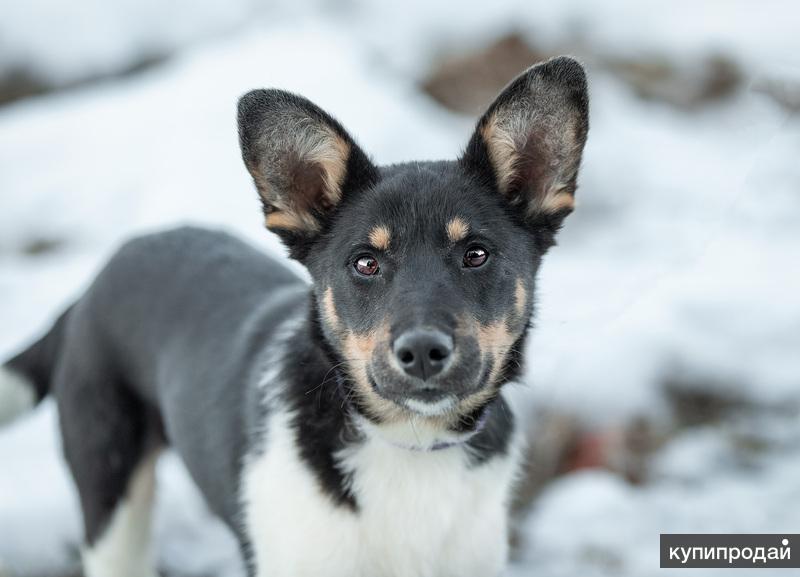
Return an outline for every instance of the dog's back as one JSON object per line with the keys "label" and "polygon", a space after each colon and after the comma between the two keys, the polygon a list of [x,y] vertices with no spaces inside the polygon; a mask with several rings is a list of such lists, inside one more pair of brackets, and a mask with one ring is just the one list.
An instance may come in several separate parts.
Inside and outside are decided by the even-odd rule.
{"label": "dog's back", "polygon": [[283,264],[224,233],[188,227],[134,239],[125,244],[102,270],[85,295],[66,312],[44,345],[28,350],[7,363],[17,375],[37,375],[41,394],[49,391],[57,398],[67,458],[87,505],[86,528],[90,544],[102,531],[127,489],[126,480],[141,463],[165,441],[176,447],[214,511],[232,522],[238,505],[235,488],[246,441],[244,423],[256,420],[258,407],[245,398],[257,355],[262,354],[274,330],[287,317],[305,315],[308,285]]}

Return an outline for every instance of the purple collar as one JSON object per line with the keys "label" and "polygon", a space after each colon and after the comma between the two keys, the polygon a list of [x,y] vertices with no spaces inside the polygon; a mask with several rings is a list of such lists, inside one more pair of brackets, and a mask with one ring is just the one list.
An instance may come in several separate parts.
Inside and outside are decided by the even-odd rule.
{"label": "purple collar", "polygon": [[[429,448],[428,451],[437,451],[450,448],[467,442],[482,431],[485,427],[488,420],[488,415],[491,407],[486,407],[482,412],[477,421],[474,430],[467,436],[461,440],[456,441],[442,442],[436,443]],[[411,447],[411,450],[421,451],[424,449],[417,447]]]}

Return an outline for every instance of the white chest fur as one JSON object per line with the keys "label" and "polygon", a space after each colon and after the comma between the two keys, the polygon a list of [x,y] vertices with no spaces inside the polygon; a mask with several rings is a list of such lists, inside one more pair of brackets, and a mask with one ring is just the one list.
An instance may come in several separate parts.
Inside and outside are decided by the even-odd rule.
{"label": "white chest fur", "polygon": [[257,577],[491,577],[500,573],[507,557],[507,505],[515,470],[515,457],[498,457],[480,466],[470,466],[464,450],[458,447],[431,452],[409,451],[376,438],[341,456],[343,467],[352,473],[352,489],[360,506],[357,513],[337,506],[322,492],[312,471],[299,458],[293,431],[288,425],[289,415],[280,412],[271,416],[266,438],[266,451],[246,465],[243,477],[242,498],[246,529],[253,545]]}

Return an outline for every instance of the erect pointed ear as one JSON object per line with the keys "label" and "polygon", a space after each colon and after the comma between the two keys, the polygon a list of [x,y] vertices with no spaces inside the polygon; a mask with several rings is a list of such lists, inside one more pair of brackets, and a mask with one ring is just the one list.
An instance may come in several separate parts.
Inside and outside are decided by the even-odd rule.
{"label": "erect pointed ear", "polygon": [[292,256],[300,260],[304,259],[312,242],[322,230],[348,191],[372,184],[377,178],[377,170],[338,122],[305,98],[279,90],[253,90],[240,99],[238,109],[239,138],[244,162],[253,178],[261,199],[268,229],[279,234],[289,248]]}
{"label": "erect pointed ear", "polygon": [[480,120],[461,161],[464,166],[503,195],[513,207],[518,207],[526,223],[543,226],[550,243],[565,216],[573,210],[577,175],[588,130],[588,96],[585,72],[579,62],[567,57],[558,57],[530,68],[510,83],[492,104]]}

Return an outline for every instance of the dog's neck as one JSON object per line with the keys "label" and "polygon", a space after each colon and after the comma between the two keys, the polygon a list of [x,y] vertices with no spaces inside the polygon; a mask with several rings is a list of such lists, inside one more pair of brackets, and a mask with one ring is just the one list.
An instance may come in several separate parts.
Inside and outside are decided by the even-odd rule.
{"label": "dog's neck", "polygon": [[466,459],[477,466],[509,451],[514,433],[514,419],[510,409],[500,394],[478,411],[445,427],[422,417],[389,423],[374,422],[366,419],[364,411],[353,405],[358,401],[347,387],[346,376],[337,366],[341,361],[325,346],[313,314],[303,322],[288,325],[281,355],[277,359],[272,353],[261,365],[270,367],[267,380],[285,384],[274,390],[291,413],[294,432],[302,457],[315,473],[322,487],[335,502],[353,508],[357,507],[347,474],[342,468],[339,457],[367,444],[384,443],[423,455],[430,452],[443,453],[463,451]]}
{"label": "dog's neck", "polygon": [[495,402],[491,401],[471,415],[457,420],[459,425],[458,430],[445,426],[441,418],[432,418],[410,413],[404,418],[390,422],[375,422],[364,415],[350,399],[351,396],[345,388],[345,378],[335,366],[332,370],[336,372],[336,379],[343,403],[342,408],[346,413],[349,423],[357,429],[362,437],[377,438],[397,447],[413,451],[436,451],[457,447],[465,444],[484,429],[492,413]]}
{"label": "dog's neck", "polygon": [[481,433],[489,419],[491,408],[487,407],[473,430],[462,432],[456,432],[440,427],[431,426],[425,419],[412,416],[405,420],[389,424],[375,424],[359,414],[353,415],[353,420],[366,437],[378,438],[396,447],[412,451],[426,452],[443,450],[459,447],[467,447],[470,440]]}

